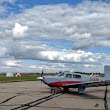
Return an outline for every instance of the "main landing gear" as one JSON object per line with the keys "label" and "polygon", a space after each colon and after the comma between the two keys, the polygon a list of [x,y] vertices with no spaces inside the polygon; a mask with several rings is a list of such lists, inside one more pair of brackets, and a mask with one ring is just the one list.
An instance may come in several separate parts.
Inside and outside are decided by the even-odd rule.
{"label": "main landing gear", "polygon": [[[58,93],[61,92],[68,93],[69,90],[70,92],[70,89],[66,87],[53,87],[52,89],[51,87],[51,92],[53,95]],[[84,86],[78,86],[78,94],[84,94],[85,92],[86,87]]]}
{"label": "main landing gear", "polygon": [[62,88],[65,90],[63,91],[67,93],[69,90],[69,88]]}
{"label": "main landing gear", "polygon": [[85,92],[86,87],[84,86],[79,86],[78,89],[78,94],[84,94]]}

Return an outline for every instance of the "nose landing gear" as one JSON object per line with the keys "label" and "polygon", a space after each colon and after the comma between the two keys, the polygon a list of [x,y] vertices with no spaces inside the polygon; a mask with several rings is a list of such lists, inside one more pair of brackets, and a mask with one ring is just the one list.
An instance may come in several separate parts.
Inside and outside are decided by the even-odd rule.
{"label": "nose landing gear", "polygon": [[51,94],[54,94],[52,95],[62,92],[67,93],[69,90],[69,88],[62,88],[54,87],[56,88],[51,88],[51,92],[50,90]]}
{"label": "nose landing gear", "polygon": [[52,87],[50,92],[53,94],[53,95],[58,93],[62,91],[62,88],[56,87]]}
{"label": "nose landing gear", "polygon": [[51,91],[52,95],[56,94],[56,90],[55,89],[51,89]]}

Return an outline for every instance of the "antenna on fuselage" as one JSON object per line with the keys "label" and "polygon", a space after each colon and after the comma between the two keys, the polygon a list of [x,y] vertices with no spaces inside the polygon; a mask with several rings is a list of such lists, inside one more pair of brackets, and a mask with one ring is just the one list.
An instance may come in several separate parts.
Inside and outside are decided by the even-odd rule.
{"label": "antenna on fuselage", "polygon": [[93,76],[94,74],[95,73],[91,73],[90,76]]}
{"label": "antenna on fuselage", "polygon": [[70,72],[71,74],[73,72],[73,68]]}

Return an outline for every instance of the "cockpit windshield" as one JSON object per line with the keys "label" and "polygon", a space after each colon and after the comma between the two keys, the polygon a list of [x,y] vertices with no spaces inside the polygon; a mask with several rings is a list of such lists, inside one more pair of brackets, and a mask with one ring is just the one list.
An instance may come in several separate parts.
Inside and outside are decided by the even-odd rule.
{"label": "cockpit windshield", "polygon": [[57,76],[63,77],[64,75],[64,73],[62,72],[56,73]]}
{"label": "cockpit windshield", "polygon": [[66,78],[72,78],[72,74],[66,74]]}

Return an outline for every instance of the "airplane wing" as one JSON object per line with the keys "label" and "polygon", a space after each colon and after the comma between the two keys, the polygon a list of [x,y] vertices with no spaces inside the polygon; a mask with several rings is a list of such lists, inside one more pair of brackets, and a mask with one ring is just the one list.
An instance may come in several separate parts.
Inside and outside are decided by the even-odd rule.
{"label": "airplane wing", "polygon": [[102,86],[106,86],[108,83],[104,81],[89,81],[91,82],[86,82],[75,84],[69,84],[62,87],[73,88],[77,88],[79,86],[91,87]]}

